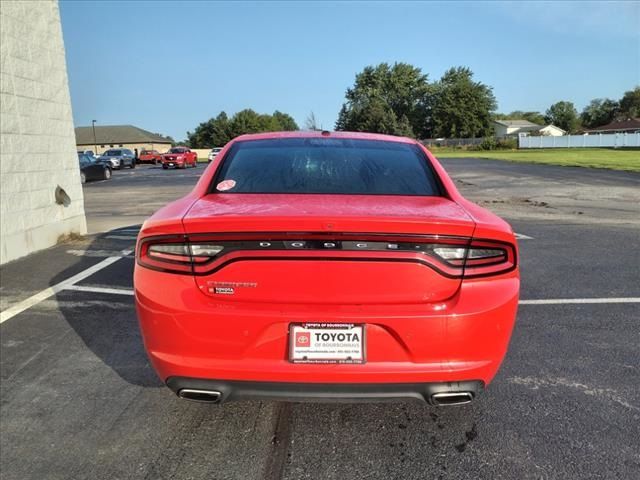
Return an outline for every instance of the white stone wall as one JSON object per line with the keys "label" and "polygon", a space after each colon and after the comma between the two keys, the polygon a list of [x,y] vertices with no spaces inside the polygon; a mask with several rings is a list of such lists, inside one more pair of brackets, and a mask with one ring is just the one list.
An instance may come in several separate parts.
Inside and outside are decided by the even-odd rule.
{"label": "white stone wall", "polygon": [[[60,18],[57,1],[41,0],[37,1],[2,1],[0,8],[0,245],[0,264],[56,244],[61,235],[72,233],[86,234],[83,193],[80,180]],[[67,206],[56,204],[55,191],[57,186],[62,187],[71,200]]]}

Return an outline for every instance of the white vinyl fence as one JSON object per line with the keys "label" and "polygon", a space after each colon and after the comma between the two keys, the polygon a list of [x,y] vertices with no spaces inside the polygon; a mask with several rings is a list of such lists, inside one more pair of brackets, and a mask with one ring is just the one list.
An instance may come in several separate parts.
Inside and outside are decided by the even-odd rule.
{"label": "white vinyl fence", "polygon": [[611,147],[615,148],[630,147],[640,148],[640,132],[634,133],[623,133],[601,134],[552,136],[535,136],[521,135],[518,139],[519,149],[536,148],[578,148],[601,147]]}

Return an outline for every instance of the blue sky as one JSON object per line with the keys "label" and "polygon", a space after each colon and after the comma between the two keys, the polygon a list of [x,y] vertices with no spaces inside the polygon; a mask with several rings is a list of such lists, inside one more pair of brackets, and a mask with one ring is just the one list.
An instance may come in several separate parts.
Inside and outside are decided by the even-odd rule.
{"label": "blue sky", "polygon": [[470,66],[477,79],[493,87],[501,112],[517,110],[544,110],[555,101],[570,100],[580,110],[594,97],[620,98],[624,92],[640,84],[640,2],[260,2],[78,1],[60,0],[60,5],[75,126],[90,125],[92,118],[102,125],[129,124],[182,139],[198,124],[224,110],[230,114],[247,107],[266,114],[278,109],[291,114],[301,126],[312,110],[325,128],[333,128],[346,88],[353,84],[355,74],[369,64],[400,61],[417,65],[435,81],[449,66]]}

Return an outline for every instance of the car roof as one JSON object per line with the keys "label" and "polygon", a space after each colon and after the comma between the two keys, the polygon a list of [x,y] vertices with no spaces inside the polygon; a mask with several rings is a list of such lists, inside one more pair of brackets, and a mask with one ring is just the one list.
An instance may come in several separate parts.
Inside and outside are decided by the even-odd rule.
{"label": "car roof", "polygon": [[331,132],[327,135],[320,131],[288,131],[284,132],[267,132],[255,134],[246,134],[235,138],[235,141],[243,141],[271,139],[294,138],[330,138],[351,139],[372,140],[392,142],[403,143],[417,143],[414,139],[403,137],[390,135],[359,132],[347,132],[345,131]]}

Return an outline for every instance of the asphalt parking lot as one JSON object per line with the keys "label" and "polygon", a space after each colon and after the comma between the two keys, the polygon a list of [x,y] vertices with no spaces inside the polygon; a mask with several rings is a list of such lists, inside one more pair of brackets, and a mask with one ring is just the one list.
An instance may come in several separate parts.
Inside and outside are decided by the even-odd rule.
{"label": "asphalt parking lot", "polygon": [[427,479],[538,479],[640,479],[640,174],[467,159],[442,161],[464,194],[508,219],[521,236],[522,303],[507,359],[490,388],[473,405],[439,408],[415,404],[323,404],[243,402],[214,406],[182,401],[164,387],[150,367],[142,347],[131,294],[133,262],[131,253],[140,224],[151,212],[190,189],[205,168],[165,171],[152,165],[115,173],[111,181],[88,183],[83,187],[90,235],[2,266],[1,380],[0,474],[4,480],[89,478],[96,479]]}

